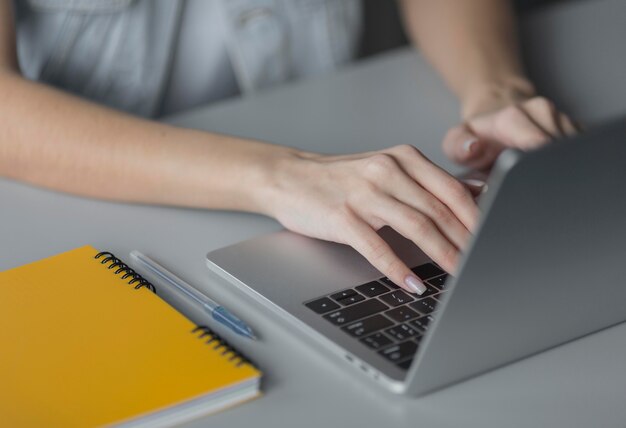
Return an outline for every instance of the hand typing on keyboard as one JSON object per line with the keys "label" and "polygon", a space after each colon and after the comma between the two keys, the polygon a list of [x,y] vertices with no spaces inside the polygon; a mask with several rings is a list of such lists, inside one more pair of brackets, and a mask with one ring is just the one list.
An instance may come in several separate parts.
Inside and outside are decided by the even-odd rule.
{"label": "hand typing on keyboard", "polygon": [[360,342],[363,346],[376,351],[382,356],[404,370],[408,369],[426,331],[434,317],[438,304],[446,293],[445,283],[448,275],[431,262],[411,268],[412,272],[424,280],[427,290],[420,296],[408,295],[386,277],[363,284],[312,299],[302,303],[332,324]]}
{"label": "hand typing on keyboard", "polygon": [[446,271],[451,272],[455,270],[460,251],[467,242],[478,218],[478,209],[471,193],[465,185],[431,162],[413,146],[403,145],[375,152],[338,156],[296,153],[287,155],[285,160],[277,163],[273,171],[271,193],[258,197],[264,200],[265,212],[278,220],[288,229],[309,236],[350,245],[358,251],[378,270],[396,284],[411,293],[422,293],[427,290],[422,280],[409,269],[376,232],[384,226],[389,226],[416,244]]}

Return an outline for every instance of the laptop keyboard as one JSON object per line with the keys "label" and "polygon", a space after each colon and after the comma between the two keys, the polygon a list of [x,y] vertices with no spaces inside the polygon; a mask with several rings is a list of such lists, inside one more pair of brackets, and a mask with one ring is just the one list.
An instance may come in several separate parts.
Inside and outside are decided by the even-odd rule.
{"label": "laptop keyboard", "polygon": [[376,351],[381,355],[402,369],[408,370],[428,325],[433,320],[432,313],[436,311],[437,304],[445,292],[446,273],[432,263],[427,263],[411,269],[423,281],[428,290],[421,295],[413,295],[405,292],[386,277],[364,284],[317,298],[303,303],[309,308],[337,327],[342,329],[345,333],[357,339],[365,346]]}

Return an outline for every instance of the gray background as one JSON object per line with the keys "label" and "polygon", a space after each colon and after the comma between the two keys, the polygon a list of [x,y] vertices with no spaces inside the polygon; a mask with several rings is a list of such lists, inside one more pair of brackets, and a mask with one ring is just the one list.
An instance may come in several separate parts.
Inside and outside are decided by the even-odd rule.
{"label": "gray background", "polygon": [[[210,280],[203,261],[206,251],[281,228],[274,220],[248,214],[119,204],[72,197],[0,179],[0,269],[6,269],[86,244],[110,250],[126,260],[131,249],[142,250],[233,310],[255,327],[263,340],[252,344],[221,330],[228,339],[252,357],[265,372],[264,397],[231,410],[192,422],[189,426],[241,427],[246,426],[350,427],[377,426],[476,426],[484,427],[593,426],[626,426],[626,325],[617,326],[417,400],[389,394],[321,354],[278,322],[229,288],[220,288]],[[421,57],[407,48],[353,65],[338,73],[194,111],[169,119],[174,124],[257,138],[322,152],[341,153],[374,149],[402,143],[414,143],[433,159],[453,171],[460,171],[445,160],[438,146],[445,129],[459,120],[455,101]],[[626,48],[626,3],[622,0],[598,0],[591,2],[575,2],[546,7],[526,17],[524,29],[530,67],[544,93],[553,96],[565,110],[590,124],[626,112]],[[197,322],[208,322],[195,306],[167,295],[164,297]]]}

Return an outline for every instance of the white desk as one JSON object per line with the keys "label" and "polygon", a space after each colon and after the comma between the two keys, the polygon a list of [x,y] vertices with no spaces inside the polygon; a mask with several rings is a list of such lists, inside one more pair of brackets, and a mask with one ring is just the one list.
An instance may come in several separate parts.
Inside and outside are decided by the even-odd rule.
{"label": "white desk", "polygon": [[[229,289],[220,289],[208,278],[203,256],[209,250],[280,228],[276,222],[254,215],[109,203],[72,197],[0,179],[0,270],[12,267],[89,243],[127,259],[131,248],[143,250],[244,317],[262,335],[263,341],[253,344],[224,334],[259,364],[266,373],[263,398],[196,422],[189,426],[242,427],[373,427],[377,426],[480,427],[618,427],[626,426],[626,323],[417,400],[390,395],[308,346],[302,339]],[[347,69],[339,73],[184,114],[170,120],[174,124],[247,136],[319,151],[335,153],[374,149],[407,142],[416,144],[433,159],[456,172],[439,151],[439,142],[445,129],[457,120],[457,104],[420,57],[409,50],[401,50]],[[531,68],[543,89],[576,116],[591,122],[626,112],[626,4],[621,0],[593,0],[543,10],[525,20]],[[196,321],[205,320],[196,308],[165,296]]]}

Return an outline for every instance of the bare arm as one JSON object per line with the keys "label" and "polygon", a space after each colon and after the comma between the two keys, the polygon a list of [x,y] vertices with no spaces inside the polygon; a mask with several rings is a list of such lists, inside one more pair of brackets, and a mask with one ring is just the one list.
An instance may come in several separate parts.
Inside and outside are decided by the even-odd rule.
{"label": "bare arm", "polygon": [[459,254],[477,220],[478,211],[470,193],[462,184],[434,165],[412,146],[405,146],[374,152],[342,156],[324,156],[260,142],[183,129],[136,118],[75,97],[43,84],[29,81],[21,76],[15,58],[15,36],[11,25],[10,0],[0,0],[0,92],[4,99],[0,106],[0,175],[54,189],[97,198],[218,209],[232,209],[264,213],[277,219],[288,229],[310,236],[351,245],[385,275],[410,292],[423,292],[426,288],[375,231],[387,224],[419,245],[449,272],[455,269]]}
{"label": "bare arm", "polygon": [[15,36],[11,6],[11,2],[8,0],[0,2],[0,70],[1,72],[17,70],[17,57],[15,47]]}
{"label": "bare arm", "polygon": [[15,53],[15,41],[9,0],[0,0],[0,91],[3,95],[3,101],[0,105],[0,175],[67,192],[100,198],[207,208],[260,211],[252,189],[264,180],[262,167],[263,161],[289,149],[261,143],[190,130],[181,129],[133,117],[78,98],[42,84],[26,80],[19,73]]}
{"label": "bare arm", "polygon": [[488,167],[505,147],[528,149],[542,145],[554,138],[575,133],[575,127],[569,118],[557,110],[552,102],[536,95],[534,86],[525,75],[520,58],[514,14],[510,0],[473,0],[469,1],[449,0],[401,0],[406,26],[413,40],[421,49],[459,99],[464,123],[450,130],[444,141],[443,148],[451,159],[475,168]]}
{"label": "bare arm", "polygon": [[402,0],[405,20],[409,32],[413,40],[429,59],[461,101],[464,111],[473,112],[480,107],[474,104],[492,96],[516,98],[520,95],[532,95],[534,91],[532,84],[525,76],[519,56],[515,22],[510,2],[505,0],[475,0],[469,1],[447,0]]}

